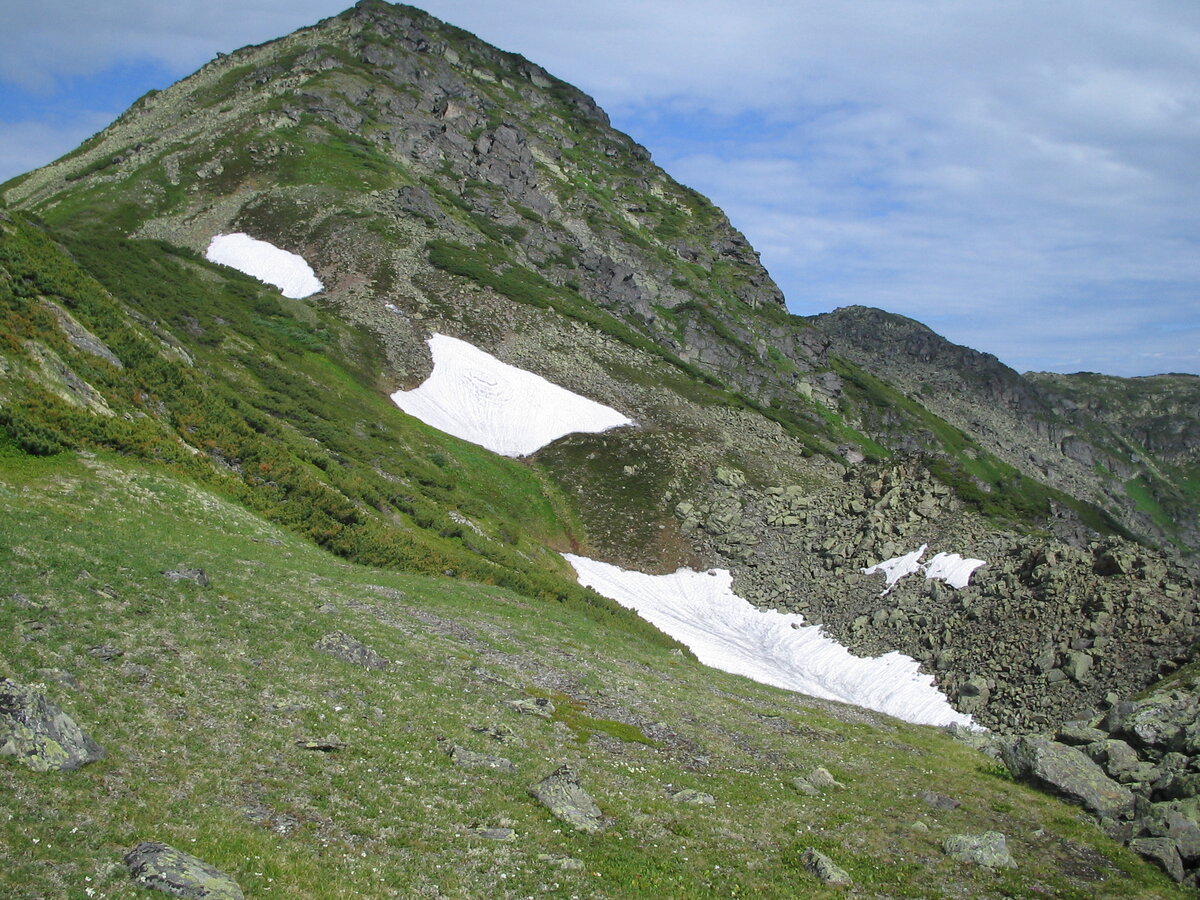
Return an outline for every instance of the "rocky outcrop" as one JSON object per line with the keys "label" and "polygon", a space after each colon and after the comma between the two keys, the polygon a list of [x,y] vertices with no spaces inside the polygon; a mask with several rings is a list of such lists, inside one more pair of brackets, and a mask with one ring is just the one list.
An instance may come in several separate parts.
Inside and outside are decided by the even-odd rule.
{"label": "rocky outcrop", "polygon": [[1083,752],[1073,747],[1037,736],[1023,736],[1001,750],[1004,761],[1015,778],[1029,781],[1042,788],[1075,801],[1102,818],[1115,820],[1128,817],[1133,812],[1134,798],[1130,791],[1107,776],[1104,771]]}

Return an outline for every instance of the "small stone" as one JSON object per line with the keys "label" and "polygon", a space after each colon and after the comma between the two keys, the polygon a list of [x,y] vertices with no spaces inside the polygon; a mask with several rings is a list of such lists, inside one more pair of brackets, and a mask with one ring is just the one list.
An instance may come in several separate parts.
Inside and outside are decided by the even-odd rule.
{"label": "small stone", "polygon": [[829,771],[822,767],[818,767],[808,774],[807,780],[811,785],[819,790],[832,789],[844,789],[845,785],[837,781]]}
{"label": "small stone", "polygon": [[110,661],[124,656],[124,651],[112,645],[99,645],[88,649],[87,653],[91,656],[106,661]]}
{"label": "small stone", "polygon": [[328,753],[340,751],[346,747],[345,743],[335,738],[327,738],[325,739],[301,739],[295,741],[296,746],[302,749],[320,752]]}
{"label": "small stone", "polygon": [[506,705],[522,713],[534,715],[546,719],[551,718],[555,711],[555,706],[551,701],[545,698],[520,698],[522,699],[504,701]]}
{"label": "small stone", "polygon": [[693,805],[715,805],[716,801],[713,795],[694,789],[682,789],[669,794],[671,800],[678,803]]}
{"label": "small stone", "polygon": [[950,811],[961,807],[961,802],[955,799],[945,795],[927,790],[920,792],[919,796],[926,804],[932,808],[945,811]]}
{"label": "small stone", "polygon": [[807,848],[802,857],[802,861],[807,871],[824,884],[834,886],[848,886],[852,884],[852,880],[848,873],[835,864],[828,856],[812,848]]}
{"label": "small stone", "polygon": [[474,829],[474,833],[478,836],[485,839],[500,842],[512,842],[516,840],[516,833],[514,829],[509,827],[479,827]]}
{"label": "small stone", "polygon": [[999,832],[989,831],[978,835],[962,834],[949,836],[943,844],[943,851],[949,856],[957,860],[991,868],[1013,868],[1017,867],[1008,850],[1005,836]]}
{"label": "small stone", "polygon": [[243,892],[234,880],[204,861],[160,842],[141,842],[124,856],[124,860],[134,881],[142,886],[189,900],[244,900]]}
{"label": "small stone", "polygon": [[815,787],[805,778],[801,776],[797,776],[790,779],[788,783],[799,792],[808,796],[819,796],[820,791]]}
{"label": "small stone", "polygon": [[314,644],[314,649],[327,653],[342,661],[373,670],[387,669],[390,663],[387,659],[352,637],[342,632],[334,632],[325,635]]}
{"label": "small stone", "polygon": [[200,568],[189,568],[180,566],[170,570],[163,571],[161,574],[167,578],[174,581],[187,580],[192,581],[201,587],[205,587],[209,585],[209,580],[204,569]]}
{"label": "small stone", "polygon": [[512,761],[505,758],[479,753],[457,745],[451,745],[447,751],[455,765],[464,769],[486,769],[509,773],[515,772],[516,768]]}

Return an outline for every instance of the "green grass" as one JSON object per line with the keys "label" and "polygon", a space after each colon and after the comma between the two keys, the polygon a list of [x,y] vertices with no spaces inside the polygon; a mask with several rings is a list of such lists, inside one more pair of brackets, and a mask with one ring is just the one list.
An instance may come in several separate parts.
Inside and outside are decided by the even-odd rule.
{"label": "green grass", "polygon": [[[569,606],[543,606],[511,591],[453,579],[417,576],[353,565],[322,551],[199,485],[149,465],[110,455],[31,458],[7,448],[0,461],[0,676],[45,683],[39,669],[68,669],[81,689],[49,682],[45,690],[107,749],[106,758],[71,774],[40,775],[0,758],[0,894],[7,896],[133,896],[119,855],[140,840],[164,840],[232,874],[249,896],[325,898],[433,894],[462,897],[835,896],[804,873],[798,856],[809,845],[826,851],[867,891],[899,897],[1026,896],[1033,885],[1057,897],[1182,897],[1150,866],[1113,844],[1069,807],[1006,780],[980,776],[981,757],[937,731],[846,711],[701,667],[655,643],[603,628]],[[572,764],[611,822],[603,834],[586,837],[550,817],[525,791],[563,763]],[[992,828],[1006,832],[1021,869],[1000,875],[950,862],[938,849],[946,834]],[[393,661],[385,672],[360,669],[313,649],[321,634],[343,630]],[[442,749],[447,742],[510,758],[516,775],[457,770]],[[784,782],[821,764],[830,768],[847,789],[807,799]],[[559,703],[555,721],[522,715],[504,705],[528,691]],[[964,801],[959,811],[931,811],[915,795],[927,788]],[[716,807],[679,806],[669,794],[685,786],[715,795]],[[517,841],[498,845],[477,836],[473,826],[503,824],[516,829]],[[160,573],[178,566],[205,568],[210,586],[167,579]],[[301,750],[296,740],[333,737],[347,746],[329,755]],[[103,643],[125,654],[108,662],[86,652]],[[582,869],[559,868],[562,856],[581,860]]]}

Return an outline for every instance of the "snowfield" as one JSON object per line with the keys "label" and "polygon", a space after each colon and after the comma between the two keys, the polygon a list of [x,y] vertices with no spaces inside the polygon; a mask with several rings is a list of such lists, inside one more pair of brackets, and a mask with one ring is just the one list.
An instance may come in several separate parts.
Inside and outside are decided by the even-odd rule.
{"label": "snowfield", "polygon": [[578,432],[593,433],[635,423],[619,412],[560,387],[532,373],[504,363],[467,342],[435,333],[428,341],[433,360],[433,372],[416,390],[395,392],[391,399],[400,409],[435,428],[505,456],[516,457],[528,455],[566,434]]}
{"label": "snowfield", "polygon": [[689,647],[703,664],[764,683],[821,698],[863,706],[914,723],[940,726],[955,723],[975,727],[972,718],[953,709],[929,676],[920,673],[916,661],[895,651],[877,658],[854,657],[844,646],[825,636],[820,626],[805,626],[800,615],[758,609],[732,592],[732,575],[726,570],[716,569],[701,573],[684,568],[671,575],[652,576],[572,554],[563,554],[576,571],[580,583],[634,611],[667,634]]}
{"label": "snowfield", "polygon": [[885,575],[886,586],[879,596],[885,596],[901,578],[919,571],[924,571],[926,579],[940,579],[958,590],[966,587],[973,572],[981,566],[986,565],[986,561],[972,558],[964,558],[958,554],[937,553],[928,563],[920,564],[920,559],[928,548],[928,544],[923,544],[917,549],[908,554],[890,559],[870,567],[861,569],[862,573],[868,575],[878,572]]}
{"label": "snowfield", "polygon": [[243,233],[215,235],[211,240],[205,255],[209,261],[228,266],[278,288],[285,297],[298,299],[306,297],[323,290],[323,284],[317,279],[313,270],[303,257],[281,249],[268,242],[255,239]]}

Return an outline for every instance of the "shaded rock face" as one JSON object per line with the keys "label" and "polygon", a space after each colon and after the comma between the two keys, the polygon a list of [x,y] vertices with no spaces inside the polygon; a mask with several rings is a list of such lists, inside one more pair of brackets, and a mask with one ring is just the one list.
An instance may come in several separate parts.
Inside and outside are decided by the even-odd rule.
{"label": "shaded rock face", "polygon": [[126,854],[124,859],[134,881],[144,887],[189,900],[244,900],[244,893],[232,878],[203,861],[163,843],[151,841],[140,843]]}
{"label": "shaded rock face", "polygon": [[[873,308],[850,306],[813,318],[814,325],[830,342],[830,352],[850,360],[893,385],[974,438],[995,455],[1027,475],[1102,506],[1135,533],[1160,539],[1166,534],[1126,488],[1129,480],[1138,479],[1172,520],[1172,535],[1195,550],[1200,548],[1200,526],[1194,502],[1185,500],[1187,473],[1200,464],[1200,378],[1193,375],[1165,375],[1142,378],[1120,378],[1089,373],[1062,375],[1046,373],[1019,374],[991,355],[953,344],[914,320]],[[883,420],[862,423],[882,444],[900,449],[914,449],[911,430],[891,431]]]}
{"label": "shaded rock face", "polygon": [[838,866],[826,855],[810,847],[802,854],[802,862],[808,872],[824,884],[834,886],[848,886],[852,884],[852,879],[846,871]]}
{"label": "shaded rock face", "polygon": [[1102,769],[1080,750],[1048,739],[1035,736],[1024,736],[1003,748],[1002,753],[1005,764],[1016,778],[1031,781],[1049,791],[1071,799],[1104,818],[1116,819],[1128,816],[1133,811],[1134,797],[1128,789],[1109,778]]}
{"label": "shaded rock face", "polygon": [[24,765],[36,771],[70,771],[102,758],[104,753],[101,747],[77,725],[73,719],[53,704],[40,692],[6,679],[0,682],[0,755],[13,756]]}

